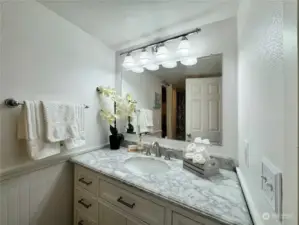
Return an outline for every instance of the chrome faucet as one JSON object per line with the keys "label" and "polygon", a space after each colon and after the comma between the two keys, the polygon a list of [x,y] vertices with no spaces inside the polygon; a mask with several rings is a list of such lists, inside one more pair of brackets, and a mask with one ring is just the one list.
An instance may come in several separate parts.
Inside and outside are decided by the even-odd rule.
{"label": "chrome faucet", "polygon": [[161,153],[159,143],[156,141],[152,143],[152,149],[155,150],[155,156],[157,157],[161,157]]}

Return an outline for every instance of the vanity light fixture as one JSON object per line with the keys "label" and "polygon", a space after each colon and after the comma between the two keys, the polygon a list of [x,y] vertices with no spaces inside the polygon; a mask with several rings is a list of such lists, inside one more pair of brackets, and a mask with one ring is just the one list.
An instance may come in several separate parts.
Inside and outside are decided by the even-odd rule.
{"label": "vanity light fixture", "polygon": [[144,68],[142,67],[133,67],[131,70],[136,73],[140,73],[144,72]]}
{"label": "vanity light fixture", "polygon": [[184,57],[185,57],[189,55],[190,48],[190,44],[186,36],[183,36],[181,40],[177,49],[177,54],[179,54],[179,56]]}
{"label": "vanity light fixture", "polygon": [[[199,27],[188,32],[183,33],[166,39],[154,42],[144,46],[135,48],[128,51],[123,52],[119,55],[127,54],[122,65],[127,69],[137,73],[142,73],[145,68],[149,70],[154,71],[159,69],[159,64],[166,68],[173,68],[177,66],[178,59],[169,60],[169,52],[165,45],[169,41],[175,40],[181,38],[181,40],[176,52],[179,56],[183,65],[189,66],[193,65],[197,63],[197,58],[189,58],[191,46],[186,36],[193,34],[198,33],[202,30]],[[141,50],[142,50],[140,54],[139,61],[136,63],[130,53]],[[153,55],[146,50],[149,48],[154,49],[155,54]],[[142,67],[138,66],[141,65]]]}
{"label": "vanity light fixture", "polygon": [[175,61],[165,61],[167,62],[163,62],[162,65],[164,68],[175,68],[177,66],[177,62]]}
{"label": "vanity light fixture", "polygon": [[140,54],[140,62],[142,65],[146,65],[151,60],[151,56],[150,53],[145,49],[147,48],[143,48],[141,53]]}
{"label": "vanity light fixture", "polygon": [[197,58],[193,57],[195,58],[191,57],[187,57],[182,59],[181,58],[181,63],[186,66],[191,66],[196,64],[197,62]]}
{"label": "vanity light fixture", "polygon": [[161,61],[165,60],[168,56],[168,50],[163,42],[162,44],[161,42],[160,46],[157,46],[156,59],[160,61]]}
{"label": "vanity light fixture", "polygon": [[125,67],[126,69],[130,69],[135,66],[135,62],[130,52],[129,51],[125,57],[123,64],[122,63],[123,67]]}
{"label": "vanity light fixture", "polygon": [[152,63],[151,64],[145,65],[145,68],[151,71],[155,71],[159,69],[159,65]]}

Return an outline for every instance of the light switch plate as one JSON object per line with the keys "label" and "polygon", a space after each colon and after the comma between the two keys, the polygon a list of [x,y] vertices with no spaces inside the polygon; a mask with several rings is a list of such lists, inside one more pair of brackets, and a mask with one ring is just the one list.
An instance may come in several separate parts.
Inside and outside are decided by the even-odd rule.
{"label": "light switch plate", "polygon": [[269,160],[264,158],[262,161],[262,168],[261,183],[261,187],[264,194],[268,202],[277,216],[281,221],[282,207],[282,175],[281,171],[272,164]]}

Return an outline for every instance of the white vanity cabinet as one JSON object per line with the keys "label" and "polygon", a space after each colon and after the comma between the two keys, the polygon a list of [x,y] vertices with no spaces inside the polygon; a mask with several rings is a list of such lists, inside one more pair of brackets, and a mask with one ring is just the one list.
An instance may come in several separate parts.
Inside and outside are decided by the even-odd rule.
{"label": "white vanity cabinet", "polygon": [[204,225],[203,223],[197,222],[194,221],[186,217],[176,213],[173,213],[172,220],[172,225]]}
{"label": "white vanity cabinet", "polygon": [[220,225],[220,223],[216,223],[194,214],[187,211],[178,206],[175,206],[165,201],[159,199],[153,195],[148,194],[115,180],[81,166],[75,164],[74,186],[74,225]]}

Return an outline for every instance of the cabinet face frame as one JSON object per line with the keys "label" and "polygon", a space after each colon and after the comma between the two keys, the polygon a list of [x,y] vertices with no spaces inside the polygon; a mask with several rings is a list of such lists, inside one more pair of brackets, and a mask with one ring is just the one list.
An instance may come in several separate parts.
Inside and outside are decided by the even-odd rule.
{"label": "cabinet face frame", "polygon": [[[197,225],[227,225],[227,223],[223,223],[211,218],[207,218],[194,210],[190,209],[184,207],[179,204],[170,202],[166,200],[161,199],[153,194],[145,192],[134,187],[128,185],[116,179],[107,176],[95,171],[89,169],[75,163],[74,175],[74,179],[76,179],[78,175],[78,170],[82,169],[88,171],[93,175],[96,174],[97,176],[97,192],[95,197],[98,199],[99,206],[100,208],[100,204],[104,204],[121,214],[125,217],[131,222],[126,225],[158,225],[156,224],[150,224],[128,213],[116,206],[115,206],[106,200],[101,198],[99,189],[101,181],[108,182],[108,183],[126,191],[140,198],[142,198],[163,207],[164,209],[164,223],[159,225],[175,225],[173,219],[173,214],[178,214],[192,221]],[[77,186],[75,181],[74,183],[74,190],[76,191]],[[79,225],[75,223],[76,219],[74,218],[74,225]],[[75,206],[74,209],[74,216],[76,216],[75,211]],[[103,225],[99,223],[101,221],[98,221],[98,225]]]}

